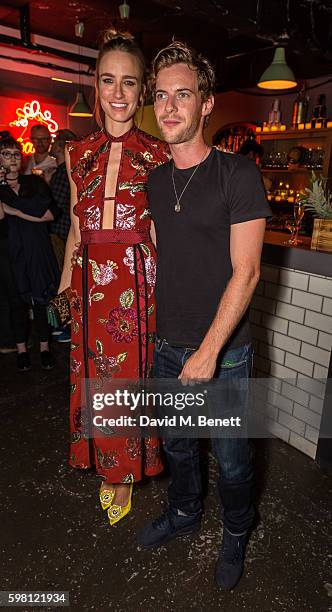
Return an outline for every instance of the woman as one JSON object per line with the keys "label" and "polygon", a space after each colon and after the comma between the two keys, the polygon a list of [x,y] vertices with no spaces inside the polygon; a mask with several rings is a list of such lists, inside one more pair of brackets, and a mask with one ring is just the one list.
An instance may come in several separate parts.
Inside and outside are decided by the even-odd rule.
{"label": "woman", "polygon": [[[107,510],[111,526],[130,511],[133,482],[141,479],[142,473],[153,476],[162,470],[158,441],[151,438],[141,441],[138,437],[118,438],[107,435],[107,431],[92,426],[91,394],[112,378],[131,379],[145,378],[151,365],[155,322],[153,295],[155,279],[155,251],[149,235],[150,221],[147,205],[146,186],[148,175],[153,168],[167,160],[165,145],[155,138],[144,133],[135,126],[134,119],[137,108],[142,105],[145,91],[145,68],[143,56],[130,34],[118,34],[108,30],[104,35],[96,66],[96,117],[101,130],[68,147],[67,164],[71,185],[71,226],[67,242],[64,266],[59,293],[70,285],[72,290],[71,417],[71,443],[70,466],[87,469],[94,464],[97,474],[104,478],[99,494],[102,507]],[[71,262],[76,244],[80,245],[77,258],[71,271]],[[88,388],[82,389],[82,379],[88,380]]]}
{"label": "woman", "polygon": [[[47,318],[47,305],[56,292],[59,281],[59,271],[48,234],[47,221],[53,220],[57,213],[57,208],[53,201],[49,188],[40,177],[33,175],[26,176],[20,173],[22,161],[21,144],[10,136],[0,139],[0,219],[7,224],[9,257],[13,271],[20,299],[33,307],[34,318],[40,342],[40,354],[41,364],[44,369],[53,369],[54,360],[49,348],[49,328]],[[20,371],[27,371],[31,369],[31,361],[26,345],[26,328],[23,306],[15,309],[14,329],[17,346],[17,366]]]}

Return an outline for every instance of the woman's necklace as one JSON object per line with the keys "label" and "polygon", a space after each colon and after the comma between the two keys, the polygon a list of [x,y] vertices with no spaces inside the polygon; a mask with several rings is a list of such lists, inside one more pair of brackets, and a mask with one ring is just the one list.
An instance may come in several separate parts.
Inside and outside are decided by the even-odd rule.
{"label": "woman's necklace", "polygon": [[184,193],[193,177],[200,166],[204,160],[207,156],[210,149],[208,147],[206,151],[205,151],[203,156],[199,163],[194,169],[183,189],[180,195],[181,196],[178,196],[175,184],[174,173],[175,166],[173,160],[172,165],[172,180],[174,192],[176,200],[176,205],[175,203],[174,209],[177,213],[181,211],[181,206],[180,202]]}

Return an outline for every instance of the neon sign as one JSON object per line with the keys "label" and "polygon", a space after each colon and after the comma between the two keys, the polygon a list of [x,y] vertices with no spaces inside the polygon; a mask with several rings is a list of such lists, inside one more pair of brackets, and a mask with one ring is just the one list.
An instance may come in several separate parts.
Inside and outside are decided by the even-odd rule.
{"label": "neon sign", "polygon": [[58,129],[58,124],[52,117],[51,112],[47,109],[42,111],[40,103],[36,100],[32,100],[31,102],[26,102],[22,108],[18,107],[16,110],[16,118],[8,124],[11,127],[21,127],[23,130],[17,140],[22,143],[23,153],[29,155],[35,152],[34,144],[28,139],[24,138],[24,136],[30,121],[34,121],[46,126],[50,133],[52,135],[56,133]]}

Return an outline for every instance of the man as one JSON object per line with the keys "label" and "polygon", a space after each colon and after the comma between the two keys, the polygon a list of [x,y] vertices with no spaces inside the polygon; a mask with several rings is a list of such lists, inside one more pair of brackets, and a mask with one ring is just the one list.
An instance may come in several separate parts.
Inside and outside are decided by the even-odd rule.
{"label": "man", "polygon": [[77,139],[75,134],[70,129],[63,129],[58,131],[51,147],[51,155],[55,158],[57,166],[55,171],[52,176],[50,182],[50,186],[53,197],[60,211],[60,215],[58,219],[51,223],[51,233],[57,235],[65,244],[66,242],[70,226],[70,188],[65,161],[65,150],[66,142]]}
{"label": "man", "polygon": [[51,136],[47,127],[41,124],[42,125],[35,125],[31,128],[30,137],[35,149],[35,154],[29,158],[28,164],[25,171],[25,174],[37,174],[43,178],[49,183],[51,177],[57,166],[55,159],[49,155],[49,150],[51,142]]}
{"label": "man", "polygon": [[[65,161],[65,147],[67,142],[73,140],[77,140],[76,136],[70,129],[63,129],[58,131],[51,147],[50,153],[56,159],[57,167],[50,180],[50,188],[54,199],[59,209],[60,213],[59,217],[50,224],[50,236],[55,254],[56,255],[60,271],[62,270],[66,243],[71,221],[70,218],[70,188]],[[70,328],[59,328],[53,331],[54,338],[57,342],[64,343],[70,342],[71,339]]]}
{"label": "man", "polygon": [[[252,356],[248,326],[247,310],[260,275],[260,259],[265,227],[265,218],[270,214],[259,174],[254,164],[242,157],[223,153],[208,146],[204,141],[203,128],[213,108],[215,76],[209,62],[182,43],[174,42],[157,55],[153,63],[151,80],[156,118],[163,137],[169,144],[173,160],[151,172],[148,187],[150,206],[156,229],[158,253],[156,298],[157,302],[157,338],[154,363],[154,375],[159,378],[178,377],[184,383],[215,378],[245,379],[249,376]],[[212,439],[220,471],[219,489],[224,513],[224,528],[223,541],[216,569],[216,582],[223,588],[232,589],[242,575],[245,547],[256,516],[252,500],[253,474],[249,444],[246,438]],[[199,445],[197,439],[166,439],[164,445],[172,477],[169,489],[169,508],[159,518],[146,525],[139,534],[138,543],[147,548],[161,545],[175,537],[192,533],[199,528],[202,511],[202,489],[199,465]]]}

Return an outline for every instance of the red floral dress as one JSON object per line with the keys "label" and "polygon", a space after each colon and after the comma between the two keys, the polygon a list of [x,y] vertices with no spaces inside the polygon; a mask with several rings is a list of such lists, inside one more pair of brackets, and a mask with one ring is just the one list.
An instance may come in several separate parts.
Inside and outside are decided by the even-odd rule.
{"label": "red floral dress", "polygon": [[[72,302],[72,338],[70,363],[71,380],[70,429],[71,435],[70,466],[80,468],[95,467],[97,473],[113,483],[138,481],[144,474],[153,475],[162,471],[158,439],[153,438],[140,439],[134,435],[127,438],[108,436],[107,429],[91,425],[94,412],[90,397],[105,383],[111,383],[112,379],[138,379],[147,377],[151,366],[155,327],[154,285],[156,272],[155,251],[148,234],[151,222],[147,202],[146,185],[149,171],[168,160],[166,146],[159,140],[134,127],[120,138],[112,137],[102,130],[69,145],[72,177],[77,187],[78,199],[74,212],[79,218],[82,241],[80,253],[72,273],[72,288],[74,295]],[[107,165],[113,142],[123,142],[114,203],[114,230],[102,230]]]}

